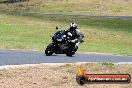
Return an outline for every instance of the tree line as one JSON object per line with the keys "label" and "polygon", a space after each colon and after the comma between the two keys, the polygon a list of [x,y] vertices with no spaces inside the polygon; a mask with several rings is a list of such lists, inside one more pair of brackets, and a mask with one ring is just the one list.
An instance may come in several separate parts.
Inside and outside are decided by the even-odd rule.
{"label": "tree line", "polygon": [[19,2],[30,1],[28,0],[0,0],[0,3],[14,3]]}

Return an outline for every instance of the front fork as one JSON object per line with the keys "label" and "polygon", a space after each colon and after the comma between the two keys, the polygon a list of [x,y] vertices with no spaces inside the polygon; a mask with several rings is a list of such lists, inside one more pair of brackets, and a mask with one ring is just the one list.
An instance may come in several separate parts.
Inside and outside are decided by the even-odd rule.
{"label": "front fork", "polygon": [[57,44],[53,43],[53,49],[55,53],[58,52],[60,52],[60,48],[59,44]]}

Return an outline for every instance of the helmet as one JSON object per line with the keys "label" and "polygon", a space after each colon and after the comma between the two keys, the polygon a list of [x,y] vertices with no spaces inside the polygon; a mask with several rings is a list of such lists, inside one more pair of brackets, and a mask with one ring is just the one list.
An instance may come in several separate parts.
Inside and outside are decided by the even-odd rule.
{"label": "helmet", "polygon": [[77,29],[77,24],[75,23],[71,23],[70,26],[70,30],[74,30]]}

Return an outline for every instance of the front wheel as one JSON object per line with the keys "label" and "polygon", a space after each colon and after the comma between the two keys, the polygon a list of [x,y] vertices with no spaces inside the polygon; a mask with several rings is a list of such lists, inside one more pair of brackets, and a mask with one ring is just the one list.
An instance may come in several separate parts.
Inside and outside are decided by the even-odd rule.
{"label": "front wheel", "polygon": [[45,53],[47,56],[51,56],[53,53],[52,49],[53,47],[52,48],[53,44],[52,43],[48,45],[45,51]]}

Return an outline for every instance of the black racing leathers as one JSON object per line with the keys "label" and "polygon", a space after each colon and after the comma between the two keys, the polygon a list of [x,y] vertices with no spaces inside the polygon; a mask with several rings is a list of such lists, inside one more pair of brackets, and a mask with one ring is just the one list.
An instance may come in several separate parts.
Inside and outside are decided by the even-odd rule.
{"label": "black racing leathers", "polygon": [[78,48],[78,45],[82,42],[83,42],[84,35],[81,33],[79,29],[72,30],[68,29],[67,31],[66,29],[66,34],[70,37],[70,41],[71,40],[68,46],[71,48],[69,49]]}
{"label": "black racing leathers", "polygon": [[70,36],[71,42],[73,40],[78,41],[75,43],[81,42],[79,43],[83,42],[84,35],[81,33],[79,29],[72,30],[68,29],[67,31],[66,29],[66,34],[67,32],[68,36]]}

